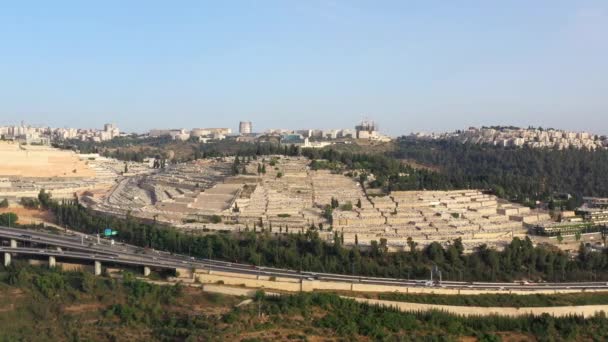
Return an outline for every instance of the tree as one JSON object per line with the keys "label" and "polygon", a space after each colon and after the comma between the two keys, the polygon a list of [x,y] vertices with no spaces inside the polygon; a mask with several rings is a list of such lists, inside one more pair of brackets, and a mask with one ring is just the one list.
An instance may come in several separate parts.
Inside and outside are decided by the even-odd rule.
{"label": "tree", "polygon": [[330,205],[326,205],[324,209],[323,216],[331,225],[333,222],[333,209]]}
{"label": "tree", "polygon": [[234,160],[232,167],[232,174],[234,175],[238,175],[240,171],[239,165],[240,167],[240,161],[238,155],[237,155]]}
{"label": "tree", "polygon": [[8,208],[9,204],[7,199],[6,198],[1,201],[0,202],[0,208]]}
{"label": "tree", "polygon": [[34,209],[38,209],[40,206],[40,202],[38,199],[34,198],[30,198],[22,197],[20,201],[20,204],[25,207],[27,208]]}
{"label": "tree", "polygon": [[556,238],[559,244],[561,244],[563,240],[563,236],[561,235],[561,231],[560,234],[559,232]]}
{"label": "tree", "polygon": [[18,218],[17,214],[10,212],[8,213],[0,214],[0,225],[7,226],[13,226],[17,223],[18,219]]}
{"label": "tree", "polygon": [[43,208],[48,208],[51,201],[51,193],[46,192],[44,189],[41,189],[38,195],[38,200]]}
{"label": "tree", "polygon": [[579,231],[578,230],[575,234],[575,238],[577,242],[580,241],[581,237],[581,232]]}
{"label": "tree", "polygon": [[409,246],[410,250],[410,252],[415,252],[416,250],[417,243],[415,243],[411,237],[408,237],[407,240],[407,245]]}

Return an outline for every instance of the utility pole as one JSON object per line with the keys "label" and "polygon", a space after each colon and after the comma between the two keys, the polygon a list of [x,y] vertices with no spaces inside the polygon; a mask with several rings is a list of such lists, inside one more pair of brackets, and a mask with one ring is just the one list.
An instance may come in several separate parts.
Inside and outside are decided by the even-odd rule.
{"label": "utility pole", "polygon": [[260,273],[261,259],[261,255],[258,255],[258,267],[257,265],[258,274],[257,278],[259,281],[260,277]]}
{"label": "utility pole", "polygon": [[261,317],[261,305],[262,297],[260,296],[258,300],[258,317]]}
{"label": "utility pole", "polygon": [[403,260],[399,259],[399,269],[398,278],[402,278],[402,261]]}
{"label": "utility pole", "polygon": [[[211,248],[211,244],[208,244],[208,273],[211,274],[211,250],[212,252]],[[209,241],[208,239],[207,241]]]}

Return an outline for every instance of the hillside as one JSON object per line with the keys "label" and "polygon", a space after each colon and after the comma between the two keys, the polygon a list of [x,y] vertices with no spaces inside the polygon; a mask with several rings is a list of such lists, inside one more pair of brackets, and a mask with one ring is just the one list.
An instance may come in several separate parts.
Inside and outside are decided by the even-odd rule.
{"label": "hillside", "polygon": [[0,173],[0,177],[5,176],[13,176],[39,178],[45,177],[91,177],[95,176],[95,171],[87,166],[85,161],[80,160],[74,152],[61,150],[44,146],[22,146],[16,143],[4,142],[0,142]]}
{"label": "hillside", "polygon": [[121,280],[95,276],[85,273],[66,273],[27,266],[22,264],[8,269],[0,268],[0,328],[2,341],[239,341],[360,341],[383,340],[416,341],[486,341],[603,340],[608,338],[608,322],[605,316],[598,316],[588,319],[577,317],[553,318],[548,316],[512,318],[490,316],[463,318],[437,312],[417,313],[405,313],[358,303],[330,294],[315,293],[276,297],[267,297],[259,292],[249,305],[242,297],[232,297],[202,292],[200,288],[152,285],[136,279],[126,272]]}

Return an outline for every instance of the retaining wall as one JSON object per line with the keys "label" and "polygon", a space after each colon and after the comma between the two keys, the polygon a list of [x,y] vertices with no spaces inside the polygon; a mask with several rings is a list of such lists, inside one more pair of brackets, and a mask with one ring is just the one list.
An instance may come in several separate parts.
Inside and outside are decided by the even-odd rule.
{"label": "retaining wall", "polygon": [[528,307],[524,308],[504,307],[487,307],[457,306],[411,303],[351,297],[342,297],[352,299],[358,302],[387,307],[395,308],[401,311],[408,312],[437,310],[460,316],[486,316],[490,315],[513,316],[549,314],[556,317],[562,317],[572,315],[581,315],[585,317],[591,317],[600,312],[608,312],[608,305],[569,306],[555,307]]}

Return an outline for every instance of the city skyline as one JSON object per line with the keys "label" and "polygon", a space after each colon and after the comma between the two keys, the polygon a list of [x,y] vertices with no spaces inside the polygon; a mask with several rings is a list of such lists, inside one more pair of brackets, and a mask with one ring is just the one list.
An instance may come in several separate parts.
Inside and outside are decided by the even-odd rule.
{"label": "city skyline", "polygon": [[296,3],[272,1],[261,3],[243,1],[230,5],[190,1],[177,6],[158,2],[106,2],[97,5],[66,2],[4,5],[0,15],[0,72],[3,76],[0,93],[0,123],[25,122],[74,127],[99,127],[106,122],[118,122],[125,130],[141,132],[160,127],[220,126],[250,119],[259,128],[338,127],[349,126],[366,116],[378,122],[382,130],[393,136],[416,131],[449,131],[465,127],[498,124],[526,127],[530,125],[608,134],[608,121],[604,119],[608,109],[604,96],[608,89],[608,6],[602,1],[516,1],[498,5],[477,1],[466,4],[382,2],[378,4],[359,1],[319,1]]}
{"label": "city skyline", "polygon": [[[400,132],[393,134],[383,128],[383,126],[374,120],[367,118],[366,119],[341,126],[328,127],[310,126],[293,127],[281,126],[278,124],[268,127],[259,127],[255,121],[245,120],[247,122],[252,123],[253,128],[252,133],[265,133],[283,130],[287,131],[310,130],[321,130],[325,131],[334,130],[354,130],[355,126],[366,120],[374,122],[378,128],[378,132],[385,133],[389,136],[394,137],[407,136],[413,134],[449,134],[467,130],[471,128],[478,129],[496,127],[513,127],[525,130],[530,129],[536,129],[551,130],[580,133],[587,133],[599,136],[607,136],[608,134],[596,130],[574,129],[567,127],[541,126],[527,125],[513,125],[501,123],[487,123],[474,126],[465,126],[444,130],[421,130],[417,131],[413,130]],[[121,132],[127,134],[136,134],[145,135],[154,130],[178,130],[207,129],[226,128],[231,130],[235,134],[239,133],[239,124],[244,121],[221,123],[215,126],[207,125],[203,122],[193,126],[172,126],[170,125],[161,127],[141,128],[138,130],[123,129],[120,121],[105,122],[98,126],[87,126],[83,127],[64,125],[54,125],[46,123],[35,123],[24,120],[17,121],[5,120],[0,120],[0,127],[15,127],[22,126],[37,128],[68,129],[73,129],[86,131],[91,130],[103,130],[104,126],[108,124],[115,125],[122,130]]]}

